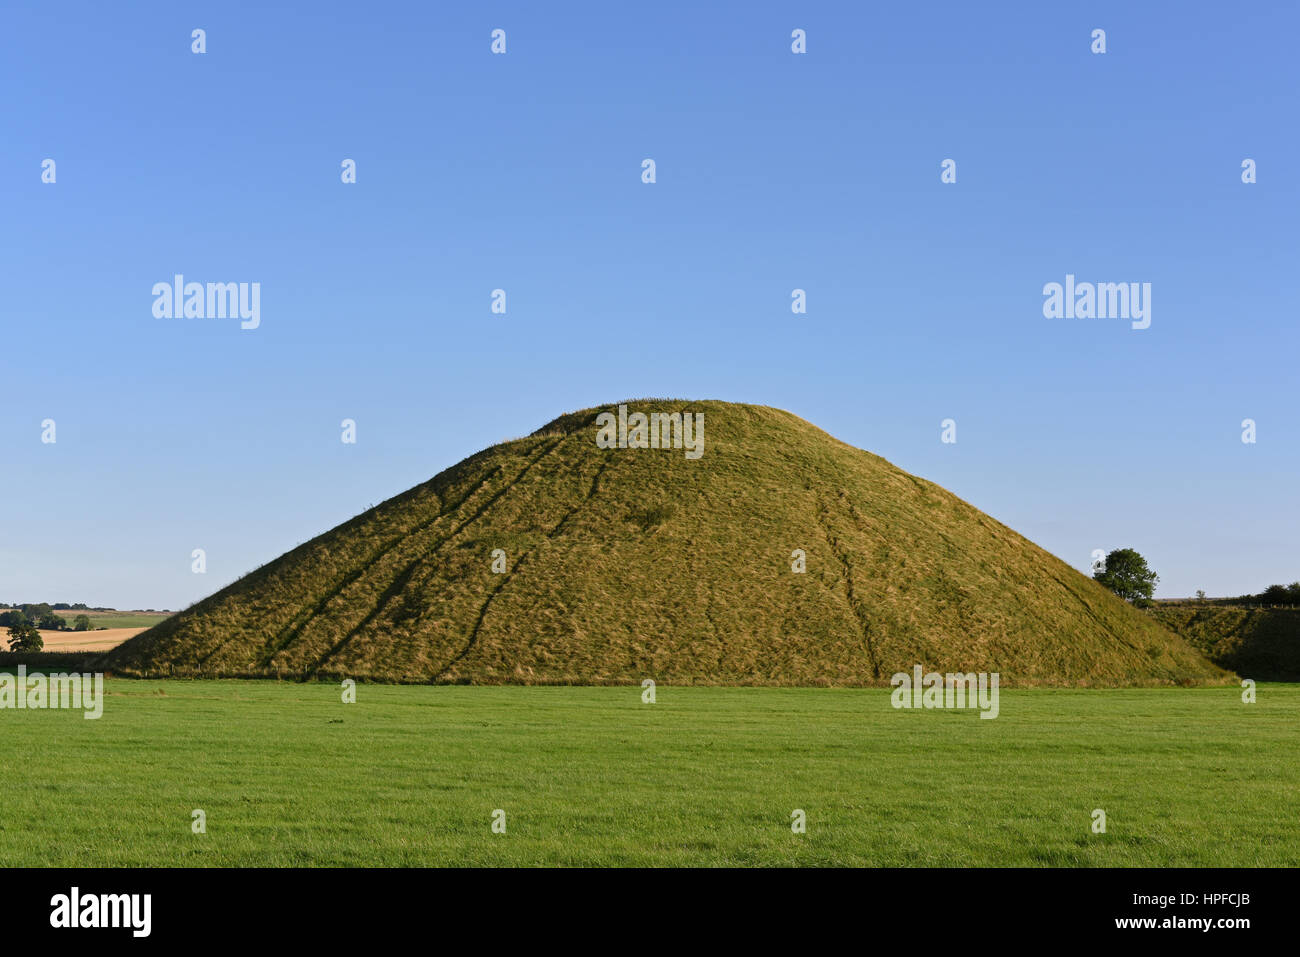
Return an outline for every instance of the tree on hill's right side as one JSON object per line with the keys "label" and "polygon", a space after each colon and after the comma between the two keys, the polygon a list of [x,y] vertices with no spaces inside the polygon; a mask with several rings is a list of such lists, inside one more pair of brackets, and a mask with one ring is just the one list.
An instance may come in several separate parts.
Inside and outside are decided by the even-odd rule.
{"label": "tree on hill's right side", "polygon": [[1094,579],[1122,598],[1139,607],[1145,607],[1151,603],[1155,585],[1159,580],[1158,575],[1148,567],[1145,559],[1134,548],[1113,549],[1106,557],[1104,567],[1093,575]]}

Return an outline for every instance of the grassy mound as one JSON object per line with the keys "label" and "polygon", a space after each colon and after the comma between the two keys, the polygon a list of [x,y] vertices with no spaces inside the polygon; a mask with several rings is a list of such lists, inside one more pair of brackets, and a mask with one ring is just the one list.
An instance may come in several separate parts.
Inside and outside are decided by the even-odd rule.
{"label": "grassy mound", "polygon": [[[771,408],[706,401],[645,400],[628,403],[632,410],[705,413],[704,455],[691,461],[681,449],[597,448],[597,408],[563,416],[528,437],[491,447],[298,548],[113,650],[104,664],[121,673],[143,675],[350,677],[382,681],[502,683],[623,683],[650,679],[677,684],[868,685],[918,664],[940,671],[997,671],[1011,684],[1156,684],[1224,680],[1225,674],[1173,634],[1064,563],[943,489],[843,443],[789,413]],[[792,572],[793,551],[806,553],[806,573]],[[505,572],[491,568],[497,548],[505,552]]]}

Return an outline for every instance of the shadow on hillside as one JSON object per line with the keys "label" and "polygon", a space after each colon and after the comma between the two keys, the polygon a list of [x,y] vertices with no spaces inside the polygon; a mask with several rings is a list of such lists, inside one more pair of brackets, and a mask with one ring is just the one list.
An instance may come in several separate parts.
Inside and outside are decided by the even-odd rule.
{"label": "shadow on hillside", "polygon": [[1151,610],[1153,617],[1178,634],[1217,664],[1246,678],[1264,681],[1300,682],[1300,608],[1180,604],[1158,606]]}

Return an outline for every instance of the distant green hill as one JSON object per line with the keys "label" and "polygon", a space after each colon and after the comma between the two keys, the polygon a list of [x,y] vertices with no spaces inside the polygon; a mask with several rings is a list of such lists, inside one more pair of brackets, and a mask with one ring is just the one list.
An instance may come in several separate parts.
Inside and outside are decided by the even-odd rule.
{"label": "distant green hill", "polygon": [[1178,634],[1216,663],[1245,677],[1269,681],[1300,681],[1300,608],[1240,606],[1182,603],[1158,603],[1149,611],[1155,620]]}
{"label": "distant green hill", "polygon": [[[1160,684],[1228,680],[1228,676],[1167,630],[1058,559],[946,491],[777,409],[709,401],[645,400],[629,403],[633,411],[704,413],[704,455],[691,461],[681,449],[597,448],[597,415],[614,406],[564,415],[526,438],[495,445],[307,543],[117,648],[105,665],[126,674],[296,676],[415,682],[530,683],[625,683],[839,685],[885,684],[896,670],[997,671],[1008,684]],[[494,549],[504,550],[508,570],[492,573]],[[793,551],[806,552],[806,573],[792,572]]]}

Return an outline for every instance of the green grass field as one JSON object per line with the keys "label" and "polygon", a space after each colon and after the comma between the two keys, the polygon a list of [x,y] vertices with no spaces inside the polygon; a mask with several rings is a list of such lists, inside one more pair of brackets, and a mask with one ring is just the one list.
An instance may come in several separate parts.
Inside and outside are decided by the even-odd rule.
{"label": "green grass field", "polygon": [[[980,720],[977,712],[893,710],[887,689],[659,688],[657,704],[642,704],[639,688],[358,686],[356,704],[342,704],[338,685],[226,681],[109,681],[103,718],[86,721],[79,711],[0,711],[0,765],[6,784],[0,806],[0,865],[1077,865],[1300,865],[1300,686],[1260,685],[1258,704],[1244,705],[1236,688],[1109,690],[1003,690],[998,719]],[[807,834],[791,833],[791,811],[807,811]],[[1107,812],[1107,834],[1090,832],[1094,807]],[[191,810],[206,811],[207,834],[191,833]],[[492,812],[506,810],[506,834],[491,832]]]}
{"label": "green grass field", "polygon": [[66,619],[70,626],[77,615],[86,614],[90,619],[92,628],[147,628],[156,625],[167,618],[168,614],[125,611],[97,612],[62,611],[57,613]]}
{"label": "green grass field", "polygon": [[[87,611],[62,609],[53,612],[65,620],[70,629],[78,615],[86,615],[90,620],[91,629],[142,628],[150,628],[171,617],[171,613],[135,611]],[[3,607],[0,611],[6,611],[10,609]]]}

